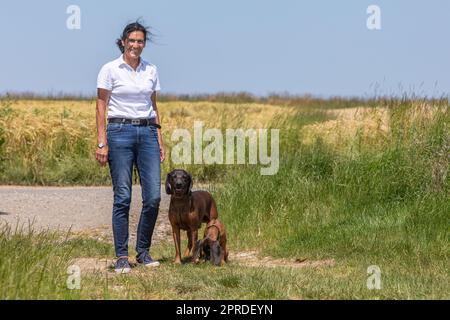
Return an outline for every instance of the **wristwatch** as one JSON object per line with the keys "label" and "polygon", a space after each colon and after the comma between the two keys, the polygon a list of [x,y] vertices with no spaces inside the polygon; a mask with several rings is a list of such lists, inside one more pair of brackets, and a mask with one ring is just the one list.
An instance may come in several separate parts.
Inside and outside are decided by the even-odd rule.
{"label": "wristwatch", "polygon": [[106,146],[106,144],[102,143],[100,143],[96,146],[101,149],[102,148]]}

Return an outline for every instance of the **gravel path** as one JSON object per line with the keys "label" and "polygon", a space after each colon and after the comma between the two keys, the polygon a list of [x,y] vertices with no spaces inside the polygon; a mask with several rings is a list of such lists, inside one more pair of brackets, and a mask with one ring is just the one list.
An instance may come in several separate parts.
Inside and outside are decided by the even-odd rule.
{"label": "gravel path", "polygon": [[[75,235],[79,235],[113,243],[111,224],[113,193],[111,187],[30,187],[0,186],[0,224],[5,221],[14,227],[18,223],[28,227],[28,221],[33,221],[33,226],[35,230],[47,229],[65,231],[70,229]],[[312,261],[303,257],[295,259],[276,259],[269,257],[258,257],[256,250],[247,252],[230,252],[230,259],[246,266],[265,267],[276,267],[280,266],[297,268],[310,267],[314,268],[335,265],[334,259]],[[162,187],[161,192],[161,201],[160,210],[152,240],[153,244],[166,240],[172,241],[171,228],[168,218],[168,210],[170,198]],[[130,247],[135,247],[137,225],[141,208],[141,188],[133,185],[132,201],[130,213],[130,238],[129,243]],[[99,268],[103,271],[107,271],[105,260],[86,257],[76,262],[87,270]],[[204,186],[206,190],[212,188]]]}
{"label": "gravel path", "polygon": [[[113,198],[112,187],[30,187],[0,186],[0,222],[5,221],[14,227],[18,223],[28,226],[28,221],[33,221],[34,230],[48,229],[66,231],[70,228],[74,234],[80,234],[106,241],[112,241],[111,219]],[[153,237],[153,244],[164,239],[171,238],[171,228],[167,216],[170,198],[161,187],[161,201],[160,210]],[[130,245],[134,246],[137,228],[141,207],[141,189],[139,185],[133,186],[132,201],[130,213]]]}

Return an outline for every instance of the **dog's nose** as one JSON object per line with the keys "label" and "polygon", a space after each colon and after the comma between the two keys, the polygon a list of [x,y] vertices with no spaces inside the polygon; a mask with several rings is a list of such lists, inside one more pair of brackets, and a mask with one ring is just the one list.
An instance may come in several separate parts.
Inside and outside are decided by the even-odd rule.
{"label": "dog's nose", "polygon": [[181,188],[182,187],[182,183],[176,183],[175,187],[176,185],[176,188]]}

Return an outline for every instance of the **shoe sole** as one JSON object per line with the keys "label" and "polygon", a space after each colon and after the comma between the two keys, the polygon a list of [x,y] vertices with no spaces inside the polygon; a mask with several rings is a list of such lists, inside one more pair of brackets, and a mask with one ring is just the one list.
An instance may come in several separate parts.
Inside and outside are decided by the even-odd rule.
{"label": "shoe sole", "polygon": [[126,267],[128,268],[115,269],[115,272],[119,274],[123,274],[131,272],[131,268],[130,268]]}
{"label": "shoe sole", "polygon": [[160,263],[158,262],[154,262],[146,264],[140,263],[138,263],[139,265],[147,267],[156,267],[160,266]]}

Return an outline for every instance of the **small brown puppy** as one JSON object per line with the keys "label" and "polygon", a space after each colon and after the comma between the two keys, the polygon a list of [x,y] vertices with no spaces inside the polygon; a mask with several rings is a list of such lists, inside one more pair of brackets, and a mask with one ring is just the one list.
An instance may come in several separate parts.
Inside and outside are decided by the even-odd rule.
{"label": "small brown puppy", "polygon": [[212,219],[216,219],[218,215],[216,204],[209,192],[205,191],[191,191],[193,182],[190,174],[184,170],[175,169],[167,175],[165,186],[167,194],[171,195],[169,210],[169,220],[171,224],[176,253],[175,259],[175,263],[181,264],[180,247],[180,230],[187,230],[188,245],[184,253],[184,257],[188,257],[193,247],[197,244],[198,234],[198,230],[203,222],[207,223]]}
{"label": "small brown puppy", "polygon": [[198,241],[196,247],[193,257],[194,262],[198,263],[200,258],[203,257],[208,260],[215,265],[221,265],[225,262],[228,262],[228,250],[226,246],[227,239],[226,236],[226,232],[224,224],[218,219],[212,219],[207,225],[204,232],[204,238]]}

